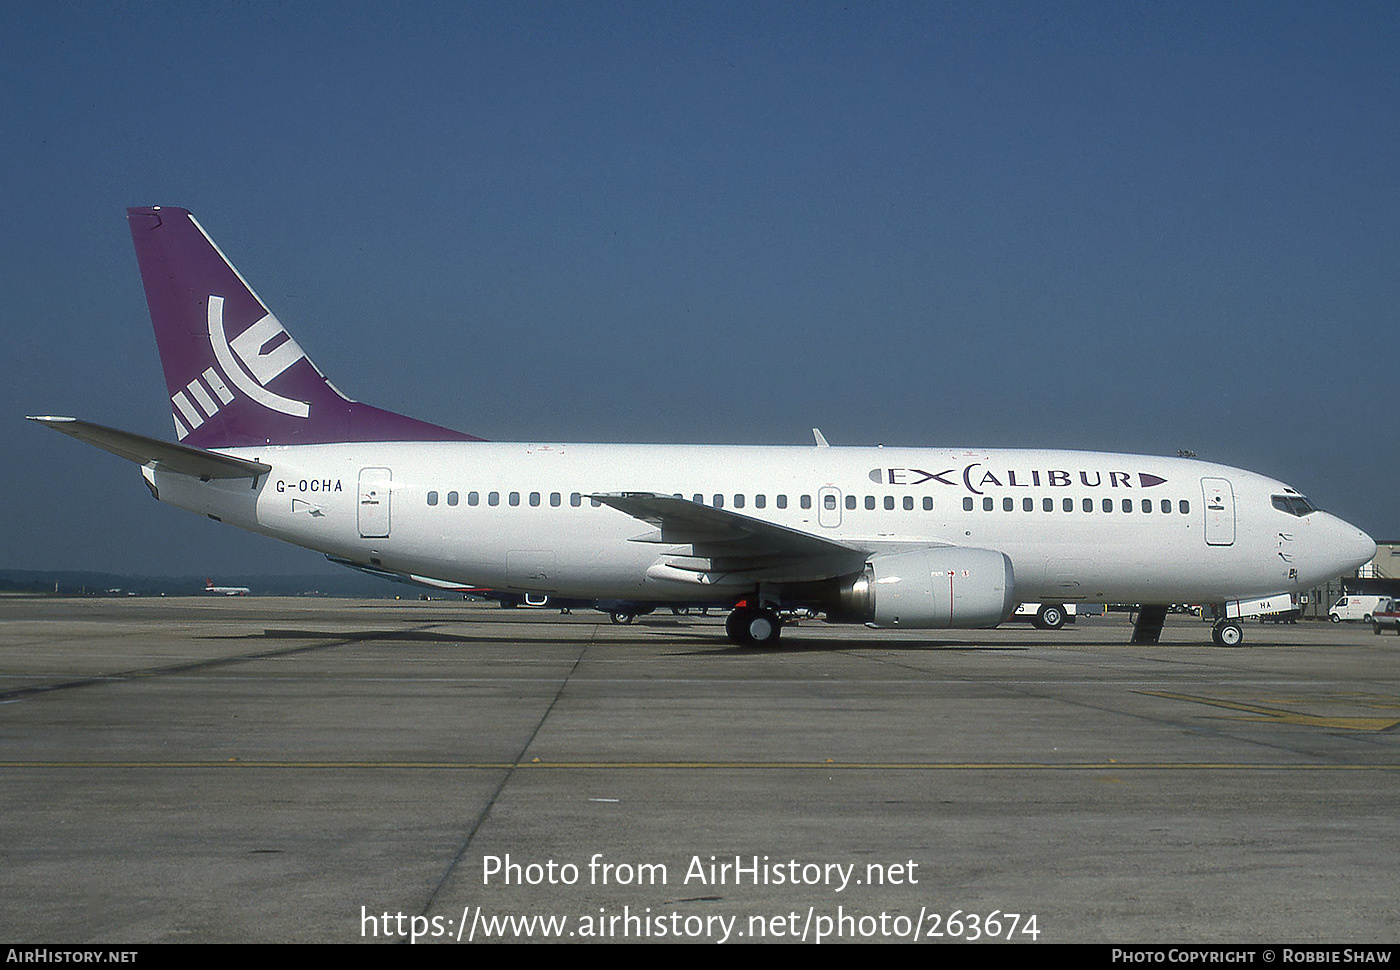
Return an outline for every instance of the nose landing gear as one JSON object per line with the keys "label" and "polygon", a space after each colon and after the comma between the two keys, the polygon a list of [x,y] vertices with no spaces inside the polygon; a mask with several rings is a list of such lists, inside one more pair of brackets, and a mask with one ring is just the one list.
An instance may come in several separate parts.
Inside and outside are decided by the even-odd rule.
{"label": "nose landing gear", "polygon": [[1243,628],[1239,622],[1232,620],[1220,620],[1213,626],[1212,637],[1216,645],[1230,647],[1237,646],[1243,641]]}

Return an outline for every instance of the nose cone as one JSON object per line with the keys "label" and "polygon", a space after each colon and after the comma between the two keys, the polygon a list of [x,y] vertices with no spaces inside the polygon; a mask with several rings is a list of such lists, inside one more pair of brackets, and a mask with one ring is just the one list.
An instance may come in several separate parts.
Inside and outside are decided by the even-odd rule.
{"label": "nose cone", "polygon": [[1358,567],[1374,559],[1377,549],[1376,543],[1370,536],[1360,529],[1356,529],[1354,540],[1356,544],[1355,560]]}
{"label": "nose cone", "polygon": [[1329,516],[1329,552],[1335,557],[1336,569],[1333,575],[1339,575],[1356,569],[1374,558],[1377,547],[1373,539],[1362,530],[1334,516]]}

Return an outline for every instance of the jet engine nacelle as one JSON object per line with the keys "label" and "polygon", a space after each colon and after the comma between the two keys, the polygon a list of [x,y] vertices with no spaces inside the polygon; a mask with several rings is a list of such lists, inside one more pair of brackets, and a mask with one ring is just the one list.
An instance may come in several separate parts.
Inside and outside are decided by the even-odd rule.
{"label": "jet engine nacelle", "polygon": [[936,628],[981,628],[994,626],[1008,618],[1016,607],[1013,568],[1009,557],[998,551],[974,548],[940,547],[875,557],[868,562],[864,572],[840,586],[838,609],[831,611],[831,620],[863,622],[879,627]]}

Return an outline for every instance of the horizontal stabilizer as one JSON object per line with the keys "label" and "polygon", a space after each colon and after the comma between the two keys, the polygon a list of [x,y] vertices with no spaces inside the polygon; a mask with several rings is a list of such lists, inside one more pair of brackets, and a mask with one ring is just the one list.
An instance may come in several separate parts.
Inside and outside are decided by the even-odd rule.
{"label": "horizontal stabilizer", "polygon": [[29,419],[140,465],[205,479],[226,479],[253,478],[271,471],[268,465],[123,431],[68,417],[54,416],[29,416]]}

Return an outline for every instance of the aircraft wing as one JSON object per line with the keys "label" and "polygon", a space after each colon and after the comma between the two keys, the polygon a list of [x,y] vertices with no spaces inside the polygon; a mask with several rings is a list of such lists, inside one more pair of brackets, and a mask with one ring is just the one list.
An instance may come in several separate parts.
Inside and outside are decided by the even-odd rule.
{"label": "aircraft wing", "polygon": [[51,416],[31,416],[27,418],[140,465],[205,479],[224,479],[255,478],[272,470],[268,465],[123,431],[69,417]]}
{"label": "aircraft wing", "polygon": [[868,551],[853,545],[757,519],[733,511],[707,506],[669,495],[646,492],[598,493],[589,497],[653,526],[657,530],[631,540],[691,548],[671,555],[671,566],[688,572],[731,575],[736,583],[740,574],[759,581],[812,581],[845,574],[862,569]]}

